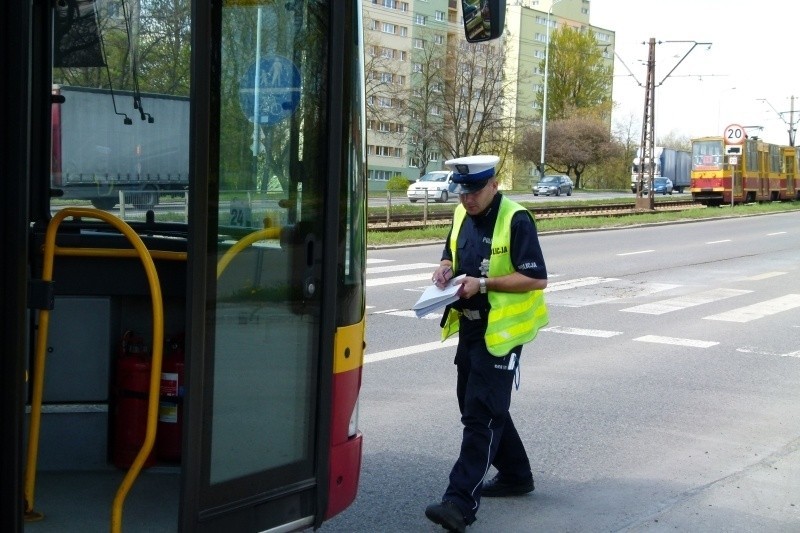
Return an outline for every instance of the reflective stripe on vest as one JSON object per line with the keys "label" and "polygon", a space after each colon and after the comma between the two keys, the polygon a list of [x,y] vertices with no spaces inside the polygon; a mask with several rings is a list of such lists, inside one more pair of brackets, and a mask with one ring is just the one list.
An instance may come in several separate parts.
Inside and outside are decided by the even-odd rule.
{"label": "reflective stripe on vest", "polygon": [[[516,293],[493,291],[488,292],[490,308],[485,339],[488,351],[496,356],[505,356],[514,347],[528,342],[534,339],[539,329],[548,323],[548,315],[542,289],[527,292]],[[510,232],[512,216],[518,211],[527,209],[503,196],[501,201],[492,237],[492,253],[489,263],[489,277],[503,276],[514,272],[510,251]],[[457,238],[466,216],[466,209],[460,204],[455,210],[452,234],[450,240],[451,256],[453,260],[453,272],[457,271]],[[459,330],[459,313],[451,309],[442,332],[442,341]]]}

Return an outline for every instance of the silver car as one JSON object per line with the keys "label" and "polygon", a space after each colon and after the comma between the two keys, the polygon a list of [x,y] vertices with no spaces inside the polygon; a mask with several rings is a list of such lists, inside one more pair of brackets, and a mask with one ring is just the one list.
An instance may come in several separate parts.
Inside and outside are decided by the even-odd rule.
{"label": "silver car", "polygon": [[551,195],[558,196],[563,193],[568,196],[572,196],[573,187],[573,183],[569,177],[565,175],[545,175],[538,183],[533,185],[532,190],[534,196],[542,195],[549,196]]}

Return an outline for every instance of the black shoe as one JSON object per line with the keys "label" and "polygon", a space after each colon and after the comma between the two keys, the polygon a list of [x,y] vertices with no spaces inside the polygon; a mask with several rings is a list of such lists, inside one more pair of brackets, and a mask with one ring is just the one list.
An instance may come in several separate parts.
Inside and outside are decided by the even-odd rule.
{"label": "black shoe", "polygon": [[502,481],[497,474],[495,477],[490,480],[483,482],[481,493],[481,497],[502,497],[522,495],[534,491],[534,482],[532,477],[525,481],[513,483],[509,483]]}
{"label": "black shoe", "polygon": [[441,503],[433,504],[428,506],[425,511],[426,517],[435,523],[440,525],[449,532],[465,533],[466,527],[466,522],[462,513],[456,504],[451,501],[442,501]]}

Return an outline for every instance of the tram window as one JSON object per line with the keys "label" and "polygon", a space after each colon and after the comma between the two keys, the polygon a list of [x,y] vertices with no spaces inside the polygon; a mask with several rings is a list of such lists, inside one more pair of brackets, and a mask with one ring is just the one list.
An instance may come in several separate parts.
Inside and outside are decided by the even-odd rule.
{"label": "tram window", "polygon": [[722,141],[712,140],[714,141],[694,141],[692,149],[692,159],[694,168],[712,169],[717,168],[721,168],[723,158],[722,151]]}

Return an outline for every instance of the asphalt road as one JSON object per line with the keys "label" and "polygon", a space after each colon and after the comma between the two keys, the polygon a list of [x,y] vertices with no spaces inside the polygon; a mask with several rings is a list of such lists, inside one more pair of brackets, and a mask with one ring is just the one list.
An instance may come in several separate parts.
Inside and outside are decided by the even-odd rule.
{"label": "asphalt road", "polygon": [[[520,388],[512,396],[512,412],[534,467],[536,491],[523,497],[484,500],[470,532],[742,531],[777,532],[800,531],[800,347],[800,246],[800,213],[613,230],[543,235],[541,239],[550,277],[546,293],[551,323],[522,353]],[[461,430],[454,390],[453,343],[439,344],[439,316],[416,319],[408,310],[429,281],[442,245],[373,250],[368,254],[367,349],[360,406],[360,427],[364,434],[363,472],[356,503],[322,527],[322,532],[442,532],[424,517],[424,507],[440,498],[459,448]]]}

